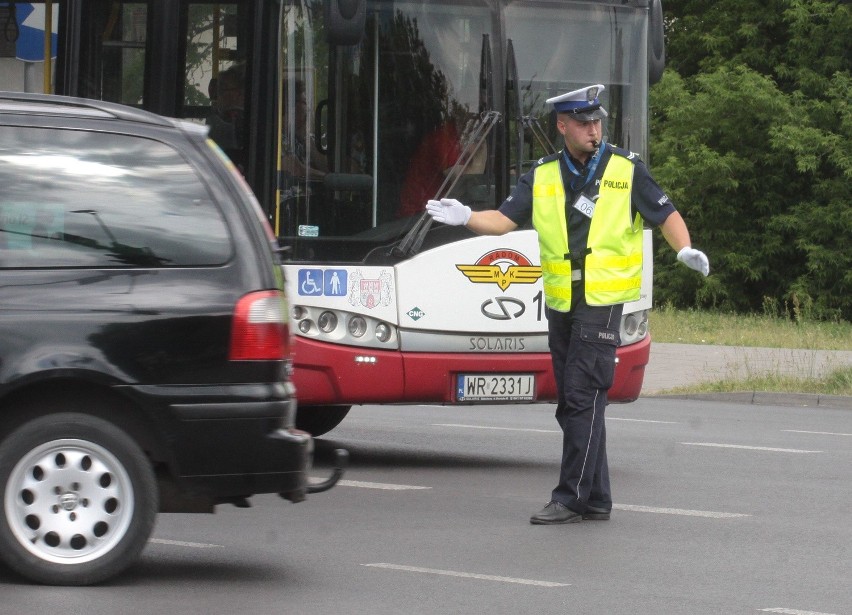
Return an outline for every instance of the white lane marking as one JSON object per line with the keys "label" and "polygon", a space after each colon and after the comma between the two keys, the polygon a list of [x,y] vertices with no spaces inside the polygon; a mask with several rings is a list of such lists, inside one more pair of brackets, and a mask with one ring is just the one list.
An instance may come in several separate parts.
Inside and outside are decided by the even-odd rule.
{"label": "white lane marking", "polygon": [[613,504],[614,509],[629,511],[690,516],[704,517],[709,518],[739,518],[752,516],[747,514],[695,510],[683,509],[654,507],[637,505],[617,504]]}
{"label": "white lane marking", "polygon": [[[431,489],[433,487],[396,484],[382,483],[371,482],[342,479],[337,482],[336,486],[344,486],[385,490],[426,490]],[[326,479],[315,477],[310,477],[308,482],[315,483],[320,483]]]}
{"label": "white lane marking", "polygon": [[780,430],[786,432],[808,434],[827,435],[848,436],[852,436],[852,433],[827,432],[819,431],[790,430]]}
{"label": "white lane marking", "polygon": [[821,453],[824,451],[780,448],[752,446],[728,444],[714,443],[686,442],[680,442],[684,445],[726,448],[752,450],[795,453]]}
{"label": "white lane marking", "polygon": [[508,431],[532,432],[543,433],[561,433],[561,430],[550,430],[526,428],[514,428],[498,427],[464,424],[432,424],[432,426],[453,427],[477,429],[499,430]]}
{"label": "white lane marking", "polygon": [[834,614],[811,611],[798,610],[794,609],[782,608],[768,608],[764,609],[759,609],[760,611],[765,612],[776,613],[788,615],[834,615]]}
{"label": "white lane marking", "polygon": [[[496,430],[520,432],[551,433],[557,434],[562,433],[560,430],[537,429],[531,428],[513,428],[465,424],[432,424],[432,426],[451,427],[478,429]],[[605,417],[609,421],[620,421],[663,424],[678,424],[678,422],[627,418]]]}
{"label": "white lane marking", "polygon": [[361,564],[362,566],[422,573],[493,581],[537,586],[544,587],[565,587],[571,584],[534,580],[490,575],[417,567],[391,564],[387,563],[372,563],[370,564]]}
{"label": "white lane marking", "polygon": [[606,417],[606,421],[620,421],[639,422],[646,423],[669,424],[679,424],[678,422],[670,421],[654,420],[642,419],[626,418],[610,417]]}
{"label": "white lane marking", "polygon": [[224,545],[190,542],[155,538],[151,538],[148,542],[159,544],[178,546],[197,548],[224,548]]}

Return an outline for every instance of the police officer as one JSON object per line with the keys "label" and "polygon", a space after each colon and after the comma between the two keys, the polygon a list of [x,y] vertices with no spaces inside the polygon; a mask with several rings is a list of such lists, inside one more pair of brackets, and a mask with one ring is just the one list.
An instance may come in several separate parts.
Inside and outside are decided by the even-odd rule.
{"label": "police officer", "polygon": [[540,159],[521,179],[498,210],[474,211],[454,199],[429,200],[426,209],[436,221],[451,225],[464,225],[478,234],[501,235],[518,227],[531,218],[539,239],[543,283],[548,317],[548,336],[558,394],[556,418],[563,432],[563,449],[559,481],[545,507],[530,518],[532,524],[557,524],[609,519],[612,505],[606,451],[604,412],[614,373],[623,303],[639,299],[643,262],[643,221],[653,227],[659,227],[668,244],[676,251],[678,260],[707,276],[710,264],[705,254],[691,247],[686,223],[636,154],[602,142],[601,120],[608,116],[599,99],[605,87],[597,83],[547,100],[556,110],[558,131],[563,135],[565,146],[561,152]]}

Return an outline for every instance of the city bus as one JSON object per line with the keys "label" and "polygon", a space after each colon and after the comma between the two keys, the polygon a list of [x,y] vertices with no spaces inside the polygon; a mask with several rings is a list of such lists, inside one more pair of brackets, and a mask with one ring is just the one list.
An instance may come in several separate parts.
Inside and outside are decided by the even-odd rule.
{"label": "city bus", "polygon": [[[276,232],[291,304],[294,337],[294,379],[299,397],[298,425],[318,436],[331,430],[358,404],[475,404],[552,402],[557,397],[549,352],[536,234],[530,225],[499,237],[476,236],[467,229],[432,223],[423,210],[427,199],[453,197],[476,209],[497,208],[534,161],[563,147],[547,98],[593,83],[604,83],[604,139],[646,157],[648,141],[648,88],[661,77],[664,60],[662,10],[659,0],[240,0],[232,2],[59,0],[43,2],[0,2],[0,22],[8,31],[0,63],[1,89],[27,89],[120,102],[211,126],[210,134],[251,186]],[[645,229],[646,264],[640,299],[625,306],[610,402],[629,402],[639,397],[651,342],[647,321],[652,299],[651,233]],[[24,58],[17,48],[35,48],[34,58]]]}

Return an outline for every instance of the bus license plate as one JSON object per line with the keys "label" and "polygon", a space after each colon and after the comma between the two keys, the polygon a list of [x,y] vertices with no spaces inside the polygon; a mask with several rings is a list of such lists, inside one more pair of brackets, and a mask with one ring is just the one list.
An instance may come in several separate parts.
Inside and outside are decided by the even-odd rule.
{"label": "bus license plate", "polygon": [[535,374],[458,374],[457,379],[457,401],[461,402],[468,401],[531,401],[535,399]]}

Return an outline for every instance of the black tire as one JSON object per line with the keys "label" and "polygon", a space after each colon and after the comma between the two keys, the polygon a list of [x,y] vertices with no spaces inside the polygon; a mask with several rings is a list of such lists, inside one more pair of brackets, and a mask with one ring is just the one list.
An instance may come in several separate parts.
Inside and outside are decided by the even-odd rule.
{"label": "black tire", "polygon": [[51,585],[87,585],[100,582],[121,572],[137,560],[152,531],[159,507],[157,484],[151,464],[137,443],[123,431],[107,421],[84,414],[60,413],[35,419],[14,430],[0,445],[0,482],[4,503],[0,510],[0,557],[9,567],[30,580]]}
{"label": "black tire", "polygon": [[352,406],[300,406],[297,411],[296,426],[297,428],[310,433],[314,436],[320,436],[330,431],[339,424],[346,417]]}

